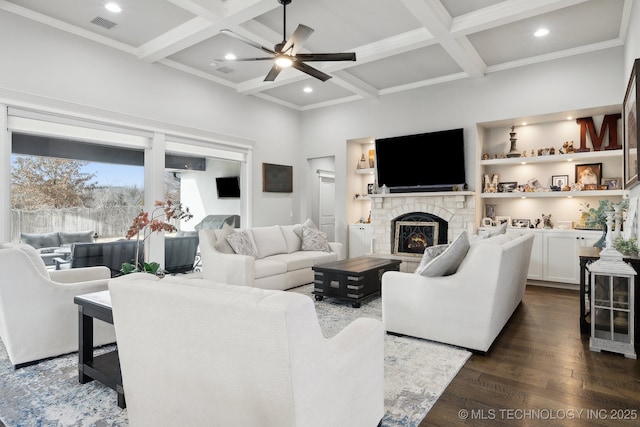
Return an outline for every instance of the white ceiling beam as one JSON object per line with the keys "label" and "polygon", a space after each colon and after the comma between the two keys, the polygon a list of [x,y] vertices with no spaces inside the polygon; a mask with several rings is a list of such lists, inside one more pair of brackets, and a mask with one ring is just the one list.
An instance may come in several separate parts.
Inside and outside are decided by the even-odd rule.
{"label": "white ceiling beam", "polygon": [[[386,57],[406,52],[435,43],[431,34],[426,29],[423,28],[414,30],[353,49],[351,50],[356,52],[357,62],[348,61],[327,63],[323,66],[314,65],[314,67],[328,73],[353,67],[362,64],[375,61]],[[245,95],[254,94],[262,91],[308,78],[305,74],[296,71],[295,73],[282,73],[278,77],[275,82],[263,82],[263,77],[256,78],[242,82],[238,84],[238,92]],[[366,97],[377,96],[377,92],[372,92],[370,86],[367,90],[364,83],[353,88],[359,92],[364,90],[370,93]],[[345,81],[343,87],[347,88],[350,82]]]}
{"label": "white ceiling beam", "polygon": [[76,26],[22,7],[4,0],[0,0],[0,9],[32,20],[86,39],[135,55],[137,52],[136,48],[128,44],[119,42],[115,40]]}
{"label": "white ceiling beam", "polygon": [[453,19],[450,29],[450,33],[455,36],[466,35],[498,26],[529,18],[534,16],[586,2],[587,0],[507,0],[497,4],[468,13],[457,17]]}
{"label": "white ceiling beam", "polygon": [[451,34],[451,28],[453,20],[451,16],[440,1],[420,0],[401,0],[404,5],[435,38],[452,59],[471,77],[479,77],[483,76],[486,69],[486,65],[471,43],[463,36],[456,37]]}
{"label": "white ceiling beam", "polygon": [[[207,9],[206,16],[201,15],[150,41],[139,47],[138,58],[151,63],[167,57],[179,51],[203,41],[217,34],[220,30],[231,27],[236,27],[243,23],[278,7],[279,3],[273,0],[236,0],[225,6],[225,16],[218,15],[218,11]],[[185,6],[190,7],[191,12],[201,9],[200,5],[189,0]],[[173,0],[177,5],[187,0]]]}
{"label": "white ceiling beam", "polygon": [[332,73],[333,78],[330,80],[335,84],[347,90],[364,98],[373,99],[378,98],[378,90],[372,86],[343,70],[341,70]]}

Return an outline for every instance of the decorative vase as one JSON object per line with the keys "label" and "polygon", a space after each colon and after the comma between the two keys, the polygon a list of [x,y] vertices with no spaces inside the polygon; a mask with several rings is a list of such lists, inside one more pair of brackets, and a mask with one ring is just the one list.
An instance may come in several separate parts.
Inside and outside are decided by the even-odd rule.
{"label": "decorative vase", "polygon": [[605,226],[603,229],[603,233],[601,237],[593,244],[593,247],[603,248],[605,247],[607,231],[607,227]]}

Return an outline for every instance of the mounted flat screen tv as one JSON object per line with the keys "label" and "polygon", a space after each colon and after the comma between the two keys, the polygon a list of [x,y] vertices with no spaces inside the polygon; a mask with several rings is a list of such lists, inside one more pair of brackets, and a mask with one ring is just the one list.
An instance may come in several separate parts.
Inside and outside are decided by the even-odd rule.
{"label": "mounted flat screen tv", "polygon": [[409,192],[452,191],[454,187],[464,189],[466,184],[463,129],[456,129],[379,139],[375,140],[376,168],[378,186],[386,185],[391,192]]}
{"label": "mounted flat screen tv", "polygon": [[216,184],[217,188],[218,198],[239,198],[240,196],[239,177],[235,176],[231,177],[216,177]]}

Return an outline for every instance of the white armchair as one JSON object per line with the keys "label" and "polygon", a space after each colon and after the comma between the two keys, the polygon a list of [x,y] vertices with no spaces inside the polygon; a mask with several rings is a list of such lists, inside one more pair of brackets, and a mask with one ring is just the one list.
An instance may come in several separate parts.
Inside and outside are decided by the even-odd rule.
{"label": "white armchair", "polygon": [[[74,296],[107,289],[110,272],[107,267],[95,267],[53,271],[48,271],[42,259],[34,248],[25,244],[1,243],[0,248],[0,337],[6,348],[10,361],[16,368],[34,363],[45,358],[57,356],[78,350],[78,307],[74,302]],[[115,342],[115,333],[112,325],[95,320],[94,335],[94,342],[96,346]]]}
{"label": "white armchair", "polygon": [[375,427],[384,416],[383,329],[380,320],[359,318],[331,339],[325,339],[319,326],[313,301],[308,296],[295,293],[221,284],[203,279],[188,279],[176,276],[158,280],[152,277],[135,281],[112,280],[109,285],[128,415],[131,426],[236,426],[321,427],[332,426]]}

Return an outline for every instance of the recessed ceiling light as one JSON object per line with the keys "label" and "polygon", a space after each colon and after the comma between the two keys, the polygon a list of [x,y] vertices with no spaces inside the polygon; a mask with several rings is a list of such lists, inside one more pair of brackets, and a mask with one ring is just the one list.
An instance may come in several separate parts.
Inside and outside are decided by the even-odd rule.
{"label": "recessed ceiling light", "polygon": [[117,4],[113,2],[110,2],[105,5],[105,8],[111,12],[118,13],[122,11],[121,7]]}
{"label": "recessed ceiling light", "polygon": [[313,90],[311,87],[307,86],[308,87],[304,87],[303,91],[306,93],[310,93],[314,91]]}
{"label": "recessed ceiling light", "polygon": [[549,30],[545,28],[540,28],[533,34],[537,37],[541,37],[545,36],[549,34]]}
{"label": "recessed ceiling light", "polygon": [[235,55],[233,53],[229,53],[224,56],[225,60],[232,61],[237,59]]}
{"label": "recessed ceiling light", "polygon": [[567,120],[573,120],[573,117],[569,116],[568,115]]}
{"label": "recessed ceiling light", "polygon": [[521,126],[525,126],[529,123],[526,122],[523,122],[522,121]]}

